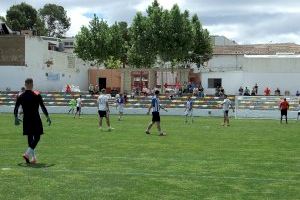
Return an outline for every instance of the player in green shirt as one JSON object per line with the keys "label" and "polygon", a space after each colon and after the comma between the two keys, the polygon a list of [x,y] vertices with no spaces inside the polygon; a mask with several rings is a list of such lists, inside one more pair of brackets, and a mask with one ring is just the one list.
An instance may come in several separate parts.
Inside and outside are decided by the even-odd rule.
{"label": "player in green shirt", "polygon": [[74,96],[73,99],[70,100],[68,104],[70,108],[70,111],[69,109],[68,113],[69,115],[72,110],[72,114],[73,114],[76,107],[76,100]]}

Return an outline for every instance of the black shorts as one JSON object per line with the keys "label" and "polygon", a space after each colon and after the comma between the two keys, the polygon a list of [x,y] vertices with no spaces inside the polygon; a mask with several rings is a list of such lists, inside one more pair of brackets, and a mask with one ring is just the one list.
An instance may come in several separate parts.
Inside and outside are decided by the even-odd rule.
{"label": "black shorts", "polygon": [[106,111],[102,111],[98,110],[98,113],[101,118],[106,117],[107,117],[107,112]]}
{"label": "black shorts", "polygon": [[229,111],[227,110],[225,111],[224,112],[224,116],[227,117],[228,117],[228,115]]}
{"label": "black shorts", "polygon": [[79,113],[81,111],[81,107],[77,107],[76,111],[77,110]]}
{"label": "black shorts", "polygon": [[160,122],[160,116],[159,112],[152,112],[152,122]]}
{"label": "black shorts", "polygon": [[287,110],[285,109],[286,110],[281,110],[281,116],[287,116]]}

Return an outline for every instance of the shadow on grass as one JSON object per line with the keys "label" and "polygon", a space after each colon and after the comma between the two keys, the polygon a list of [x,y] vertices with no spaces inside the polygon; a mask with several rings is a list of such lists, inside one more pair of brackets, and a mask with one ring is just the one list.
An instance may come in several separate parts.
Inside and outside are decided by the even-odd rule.
{"label": "shadow on grass", "polygon": [[47,168],[55,166],[55,164],[38,163],[34,164],[20,163],[18,164],[17,165],[21,167],[32,168]]}

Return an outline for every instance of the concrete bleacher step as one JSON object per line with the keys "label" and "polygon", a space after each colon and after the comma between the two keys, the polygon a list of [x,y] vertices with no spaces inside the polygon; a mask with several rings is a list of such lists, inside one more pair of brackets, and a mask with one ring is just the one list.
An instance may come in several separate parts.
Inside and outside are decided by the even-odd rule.
{"label": "concrete bleacher step", "polygon": [[[68,94],[60,92],[49,92],[47,93],[41,93],[44,100],[46,106],[68,106],[69,102],[73,97],[78,98],[80,94],[83,99],[83,106],[88,107],[97,107],[97,101],[98,95],[91,95],[87,93],[78,93]],[[223,100],[222,98],[211,96],[207,96],[202,98],[191,97],[194,101],[194,107],[200,109],[220,109],[219,105]],[[184,108],[187,99],[189,95],[185,95],[171,100],[168,95],[160,95],[160,103],[167,108]],[[147,108],[151,100],[151,96],[138,96],[133,99],[129,98],[126,107],[133,108]],[[18,92],[0,92],[0,105],[5,105],[14,106]],[[109,104],[114,107],[116,104],[114,96],[113,98],[109,99]],[[230,96],[231,100],[234,100],[235,96]]]}

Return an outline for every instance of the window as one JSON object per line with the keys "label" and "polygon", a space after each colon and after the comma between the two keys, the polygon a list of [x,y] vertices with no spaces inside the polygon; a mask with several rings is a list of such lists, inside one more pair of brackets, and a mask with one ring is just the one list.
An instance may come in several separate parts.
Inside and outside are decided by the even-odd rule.
{"label": "window", "polygon": [[65,42],[64,45],[67,46],[69,45],[69,42]]}
{"label": "window", "polygon": [[69,46],[73,46],[73,42],[68,43],[71,45]]}
{"label": "window", "polygon": [[220,78],[209,78],[208,81],[208,88],[217,88],[218,86],[222,86],[222,79]]}

